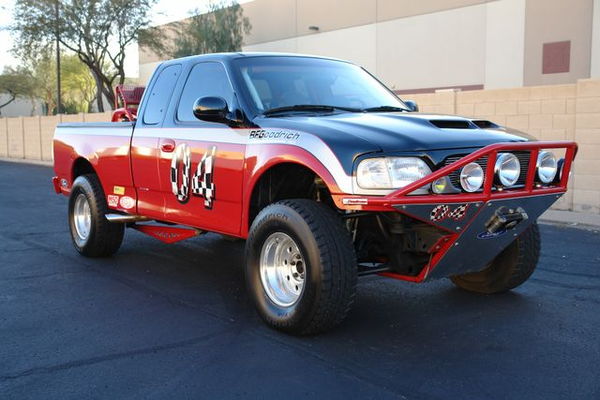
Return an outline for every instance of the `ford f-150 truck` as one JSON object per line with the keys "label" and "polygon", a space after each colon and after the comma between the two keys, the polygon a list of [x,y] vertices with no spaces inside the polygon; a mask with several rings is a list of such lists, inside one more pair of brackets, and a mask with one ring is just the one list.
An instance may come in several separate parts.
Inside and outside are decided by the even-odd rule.
{"label": "ford f-150 truck", "polygon": [[541,142],[523,133],[487,121],[454,116],[419,113],[416,103],[402,100],[362,68],[348,62],[320,57],[265,53],[228,53],[197,56],[163,62],[155,71],[145,91],[134,122],[59,124],[54,137],[55,176],[53,180],[55,192],[69,196],[68,217],[73,246],[85,257],[111,256],[120,248],[126,226],[170,243],[208,232],[246,239],[245,272],[249,293],[262,319],[273,328],[296,334],[323,332],[341,322],[353,304],[358,276],[374,274],[416,283],[448,276],[458,287],[477,293],[501,293],[525,283],[535,269],[540,251],[540,238],[536,218],[566,192],[570,169],[578,147],[572,142]]}

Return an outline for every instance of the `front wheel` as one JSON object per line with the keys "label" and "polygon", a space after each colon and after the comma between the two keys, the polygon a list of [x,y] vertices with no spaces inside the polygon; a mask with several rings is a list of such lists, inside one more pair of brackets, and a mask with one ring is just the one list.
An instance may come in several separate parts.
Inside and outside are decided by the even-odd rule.
{"label": "front wheel", "polygon": [[69,200],[69,224],[72,241],[74,246],[78,252],[87,257],[105,257],[114,254],[121,245],[124,233],[124,224],[110,223],[105,217],[108,209],[103,190],[96,175],[92,174],[86,174],[76,178],[72,188]]}
{"label": "front wheel", "polygon": [[356,258],[350,235],[335,212],[324,205],[310,200],[298,199],[282,201],[271,205],[262,210],[253,222],[246,245],[246,280],[248,288],[259,314],[266,323],[276,329],[295,334],[312,334],[328,330],[341,322],[349,311],[355,295],[357,276]]}
{"label": "front wheel", "polygon": [[537,223],[533,223],[511,244],[492,261],[485,269],[479,272],[470,273],[451,277],[452,282],[457,286],[468,291],[486,294],[501,293],[512,289],[522,284],[531,276],[535,269],[539,258],[541,244],[539,229]]}

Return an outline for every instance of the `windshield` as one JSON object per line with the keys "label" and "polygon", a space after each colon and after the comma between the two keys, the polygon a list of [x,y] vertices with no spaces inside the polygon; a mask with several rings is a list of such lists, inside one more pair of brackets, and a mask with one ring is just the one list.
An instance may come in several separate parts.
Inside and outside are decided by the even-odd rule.
{"label": "windshield", "polygon": [[270,56],[266,57],[245,57],[234,60],[234,70],[241,83],[242,94],[258,115],[268,110],[286,107],[314,105],[360,110],[383,107],[407,109],[406,105],[397,97],[368,73],[358,66],[344,62],[317,58],[301,57]]}

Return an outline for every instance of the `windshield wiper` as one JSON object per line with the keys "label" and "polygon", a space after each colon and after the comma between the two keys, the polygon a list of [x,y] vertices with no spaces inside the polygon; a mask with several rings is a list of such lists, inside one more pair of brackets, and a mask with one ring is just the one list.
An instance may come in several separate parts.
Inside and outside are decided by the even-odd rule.
{"label": "windshield wiper", "polygon": [[360,109],[347,107],[343,107],[326,105],[322,105],[300,104],[302,105],[297,105],[280,107],[274,108],[264,111],[262,115],[268,116],[280,113],[300,111],[312,112],[310,111],[319,112],[326,112],[343,111],[358,112],[363,111]]}
{"label": "windshield wiper", "polygon": [[385,105],[383,106],[371,107],[363,109],[360,111],[367,112],[390,112],[401,111],[408,112],[409,110],[405,108],[393,106],[389,106]]}

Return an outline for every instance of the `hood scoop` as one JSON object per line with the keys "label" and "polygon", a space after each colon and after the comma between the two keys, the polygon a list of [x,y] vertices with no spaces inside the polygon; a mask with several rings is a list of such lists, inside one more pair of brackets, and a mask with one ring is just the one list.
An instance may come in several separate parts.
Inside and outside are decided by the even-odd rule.
{"label": "hood scoop", "polygon": [[477,129],[477,126],[473,124],[467,120],[446,120],[441,119],[437,120],[430,120],[429,122],[435,126],[441,129]]}
{"label": "hood scoop", "polygon": [[486,120],[472,120],[472,122],[480,128],[483,129],[496,129],[500,128],[500,126],[490,121]]}

